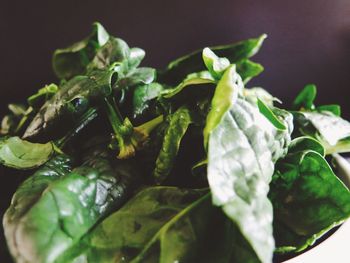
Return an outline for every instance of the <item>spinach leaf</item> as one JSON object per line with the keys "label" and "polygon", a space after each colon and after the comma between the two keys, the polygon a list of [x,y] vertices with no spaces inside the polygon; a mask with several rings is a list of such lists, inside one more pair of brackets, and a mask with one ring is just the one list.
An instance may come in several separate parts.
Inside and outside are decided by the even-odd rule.
{"label": "spinach leaf", "polygon": [[237,71],[241,77],[244,83],[244,84],[248,83],[251,79],[257,76],[261,73],[263,72],[264,68],[261,64],[256,63],[248,59],[244,59],[236,63],[237,67]]}
{"label": "spinach leaf", "polygon": [[226,112],[230,110],[231,106],[234,104],[238,97],[238,95],[242,93],[243,89],[243,83],[241,78],[236,71],[236,65],[231,65],[225,72],[218,84],[215,90],[214,96],[211,103],[211,109],[208,114],[205,127],[203,131],[204,139],[204,146],[207,147],[209,136],[210,134],[221,121]]}
{"label": "spinach leaf", "polygon": [[[204,190],[190,190],[171,187],[149,187],[139,193],[118,211],[113,214],[103,221],[86,236],[80,244],[61,257],[58,263],[82,260],[94,262],[112,262],[123,260],[130,262],[158,262],[162,263],[173,262],[189,262],[220,263],[229,262],[232,254],[234,237],[231,223],[221,214],[219,210],[210,204],[210,195]],[[213,224],[217,227],[212,228]]]}
{"label": "spinach leaf", "polygon": [[23,140],[18,137],[4,137],[0,139],[0,163],[5,166],[17,169],[32,169],[40,166],[46,162],[52,157],[55,152],[55,148],[54,144],[50,142],[45,144],[33,143]]}
{"label": "spinach leaf", "polygon": [[293,109],[295,110],[299,110],[302,108],[308,110],[313,110],[315,109],[314,102],[317,92],[316,86],[312,84],[308,84],[310,85],[306,85],[304,89],[299,93],[293,103]]}
{"label": "spinach leaf", "polygon": [[257,104],[258,103],[258,99],[262,101],[265,104],[270,107],[272,107],[274,106],[274,102],[277,102],[282,103],[279,99],[273,96],[268,92],[264,89],[259,87],[256,87],[252,88],[248,88],[250,89],[245,88],[243,91],[243,94],[244,96],[247,100]]}
{"label": "spinach leaf", "polygon": [[151,101],[154,100],[159,97],[161,93],[164,89],[163,85],[154,82],[149,84],[136,86],[133,93],[132,105],[133,107],[132,112],[132,116],[134,119],[141,115],[146,110],[150,107]]}
{"label": "spinach leaf", "polygon": [[263,101],[258,98],[258,105],[260,113],[264,115],[275,127],[277,129],[282,130],[286,130],[286,127],[282,121],[278,119],[278,118],[274,113]]}
{"label": "spinach leaf", "polygon": [[[176,84],[185,78],[188,74],[201,71],[205,69],[204,66],[205,66],[202,59],[202,50],[198,50],[190,54],[182,57],[170,63],[164,71],[160,73],[161,82],[164,82],[170,84]],[[240,60],[249,58],[255,55],[259,50],[263,42],[267,35],[264,34],[257,38],[250,39],[240,42],[229,45],[212,47],[210,48],[216,55],[220,57],[224,57],[228,58],[231,64],[240,61]]]}
{"label": "spinach leaf", "polygon": [[155,181],[159,184],[163,182],[167,178],[170,173],[175,161],[178,152],[180,147],[181,141],[187,130],[189,126],[193,121],[190,110],[186,107],[182,107],[173,114],[168,117],[168,126],[165,132],[161,149],[158,156],[155,164],[155,168],[153,174]]}
{"label": "spinach leaf", "polygon": [[59,131],[64,131],[63,127],[68,128],[92,107],[97,105],[102,101],[104,97],[110,95],[112,91],[112,78],[115,72],[103,70],[95,70],[87,76],[76,76],[64,84],[54,96],[43,105],[27,128],[23,136],[26,139],[35,139],[39,137],[44,138],[48,136],[50,140]]}
{"label": "spinach leaf", "polygon": [[100,23],[93,23],[93,30],[90,36],[68,47],[63,49],[59,49],[54,52],[53,59],[53,68],[57,76],[62,79],[70,79],[74,76],[84,74],[86,71],[86,67],[94,57],[98,49],[107,43],[109,35]]}
{"label": "spinach leaf", "polygon": [[210,48],[204,48],[202,52],[202,55],[203,61],[206,67],[212,76],[216,79],[220,79],[225,71],[230,65],[230,61],[226,58],[221,58],[217,56],[216,55]]}
{"label": "spinach leaf", "polygon": [[299,252],[311,245],[320,237],[332,228],[340,224],[346,219],[350,217],[350,192],[339,179],[335,175],[322,155],[314,150],[321,148],[313,142],[314,147],[310,146],[310,142],[304,143],[305,139],[293,143],[293,145],[297,144],[287,156],[276,164],[276,169],[271,186],[269,197],[273,205],[275,218],[274,223],[274,233],[277,245],[277,252],[288,252],[292,251]]}
{"label": "spinach leaf", "polygon": [[350,123],[340,117],[335,115],[330,112],[326,111],[324,112],[295,112],[293,113],[295,117],[299,132],[302,134],[307,135],[314,137],[320,141],[325,148],[327,154],[346,152],[350,152]]}
{"label": "spinach leaf", "polygon": [[169,88],[164,90],[161,94],[161,96],[167,99],[174,97],[176,95],[181,92],[186,88],[195,85],[210,84],[215,83],[215,81],[212,76],[208,71],[201,71],[203,72],[195,73],[191,74],[186,77],[180,84],[173,88]]}
{"label": "spinach leaf", "polygon": [[15,195],[11,205],[4,218],[4,223],[6,231],[6,237],[11,247],[11,251],[18,261],[42,263],[56,262],[56,259],[68,249],[73,246],[104,216],[114,208],[121,206],[134,187],[135,181],[139,180],[135,164],[126,162],[111,164],[104,154],[88,160],[83,166],[76,168],[71,172],[56,159],[36,173],[22,184]]}
{"label": "spinach leaf", "polygon": [[[275,142],[278,131],[259,111],[257,106],[242,99],[238,98],[229,111],[225,112],[219,122],[209,135],[208,150],[208,179],[213,198],[214,205],[222,207],[223,211],[237,226],[244,238],[255,252],[258,260],[262,262],[271,262],[274,248],[274,240],[272,234],[272,206],[267,197],[269,186],[274,170],[274,163],[285,151],[280,148],[287,147],[286,142]],[[283,138],[290,136],[291,131],[285,132]]]}

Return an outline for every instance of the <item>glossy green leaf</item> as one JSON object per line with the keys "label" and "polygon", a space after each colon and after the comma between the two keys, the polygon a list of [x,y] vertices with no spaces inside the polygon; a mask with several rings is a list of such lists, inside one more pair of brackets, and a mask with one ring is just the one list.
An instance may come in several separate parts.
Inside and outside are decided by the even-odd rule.
{"label": "glossy green leaf", "polygon": [[306,109],[307,110],[312,110],[315,108],[314,103],[315,97],[316,99],[317,90],[315,85],[313,84],[308,84],[310,85],[306,85],[304,89],[299,93],[293,103],[293,109],[295,110],[299,110],[302,108]]}
{"label": "glossy green leaf", "polygon": [[[108,263],[122,260],[135,263],[140,262],[146,263],[157,262],[163,263],[174,262],[184,262],[225,263],[230,261],[234,244],[234,239],[238,238],[232,227],[231,223],[223,217],[219,210],[210,204],[210,195],[205,191],[180,189],[173,187],[150,187],[139,193],[118,211],[103,221],[87,236],[82,240],[81,244],[61,257],[58,263],[65,262],[78,262],[82,260],[89,262],[101,262]],[[244,243],[236,245],[244,247]],[[242,263],[244,258],[240,258]]]}
{"label": "glossy green leaf", "polygon": [[150,107],[150,105],[151,101],[159,97],[161,93],[164,89],[164,87],[158,83],[149,83],[151,84],[141,85],[137,86],[134,91],[133,96],[133,103],[132,101],[133,107],[133,118],[135,118],[139,116],[146,110]]}
{"label": "glossy green leaf", "polygon": [[131,87],[144,84],[151,84],[156,78],[156,70],[152,68],[145,67],[141,67],[130,71],[126,76],[122,77],[120,77],[114,87],[116,89],[123,90],[121,89],[126,89],[129,87]]}
{"label": "glossy green leaf", "polygon": [[53,67],[56,74],[59,78],[64,79],[70,79],[74,76],[84,74],[86,70],[86,66],[88,65],[95,55],[98,49],[104,45],[105,45],[109,38],[109,35],[100,23],[93,23],[93,29],[91,35],[83,40],[72,45],[66,48],[56,50],[53,56]]}
{"label": "glossy green leaf", "polygon": [[184,79],[180,84],[173,88],[167,89],[164,90],[161,94],[161,96],[168,99],[173,97],[184,90],[184,89],[189,87],[192,86],[200,85],[211,84],[215,83],[215,81],[209,72],[205,71],[203,72],[202,72],[191,74]]}
{"label": "glossy green leaf", "polygon": [[274,235],[276,239],[278,252],[289,252],[293,251],[298,252],[304,250],[324,234],[350,217],[350,192],[332,171],[327,162],[319,153],[309,149],[308,145],[304,145],[304,150],[300,148],[287,155],[285,159],[280,160],[276,165],[276,170],[271,186],[269,197],[273,203],[275,219],[274,222]]}
{"label": "glossy green leaf", "polygon": [[203,131],[204,139],[204,146],[207,147],[209,136],[210,134],[221,121],[222,118],[235,102],[238,97],[243,91],[243,83],[241,78],[236,71],[236,65],[231,65],[225,72],[218,84],[215,90],[214,96],[211,103],[211,109],[207,117],[206,123],[205,127]]}
{"label": "glossy green leaf", "polygon": [[99,70],[91,71],[89,76],[77,76],[65,83],[54,96],[43,105],[27,128],[23,137],[27,139],[39,137],[43,137],[49,134],[50,135],[56,131],[56,129],[62,129],[62,127],[69,127],[76,121],[86,112],[101,101],[103,101],[104,97],[110,95],[112,91],[112,77],[114,73],[111,71]]}
{"label": "glossy green leaf", "polygon": [[252,88],[246,88],[243,90],[243,94],[245,98],[253,103],[258,103],[258,99],[264,102],[267,106],[272,107],[274,106],[274,102],[277,102],[282,103],[279,99],[273,96],[268,92],[264,89],[259,87],[256,87]]}
{"label": "glossy green leaf", "polygon": [[128,62],[129,62],[129,68],[134,68],[138,67],[145,56],[145,51],[143,49],[134,47],[136,48],[130,48],[130,54]]}
{"label": "glossy green leaf", "polygon": [[55,148],[52,142],[44,144],[33,143],[23,140],[18,137],[4,137],[0,139],[0,163],[5,166],[17,169],[32,169],[40,166],[49,160],[55,152]]}
{"label": "glossy green leaf", "polygon": [[165,132],[161,149],[157,158],[153,174],[155,181],[159,184],[163,182],[167,178],[171,171],[173,167],[180,147],[181,141],[187,130],[190,124],[193,122],[190,110],[184,107],[179,109],[173,114],[168,117],[168,126]]}
{"label": "glossy green leaf", "polygon": [[240,76],[245,84],[250,80],[255,77],[262,73],[264,71],[264,67],[260,64],[254,62],[248,59],[244,59],[236,63],[237,67],[237,71]]}
{"label": "glossy green leaf", "polygon": [[263,101],[258,98],[258,106],[260,113],[264,115],[275,127],[277,129],[282,130],[286,130],[286,127],[282,121],[278,119],[278,118],[274,113]]}
{"label": "glossy green leaf", "polygon": [[[172,62],[168,65],[166,69],[161,75],[161,79],[172,84],[176,84],[182,81],[188,74],[201,71],[205,69],[205,66],[202,59],[202,50],[198,50],[190,54],[182,57]],[[257,38],[250,39],[229,45],[210,47],[210,48],[217,56],[221,57],[225,57],[229,60],[231,64],[240,61],[240,60],[249,58],[255,55],[259,50],[263,42],[267,35],[264,34]]]}
{"label": "glossy green leaf", "polygon": [[138,177],[134,167],[127,163],[122,163],[111,165],[107,158],[95,157],[69,173],[69,168],[65,160],[55,159],[24,182],[17,191],[9,208],[4,217],[4,223],[6,230],[6,237],[12,253],[19,262],[54,263],[60,255],[73,246],[104,216],[113,208],[117,208],[121,205],[132,190],[132,186]]}
{"label": "glossy green leaf", "polygon": [[90,71],[96,69],[106,69],[114,64],[128,68],[127,61],[130,55],[130,51],[129,47],[125,41],[119,38],[110,37],[108,41],[96,52],[96,54],[92,60],[87,66],[87,70]]}
{"label": "glossy green leaf", "polygon": [[[219,122],[209,135],[208,154],[208,179],[213,198],[213,203],[222,208],[225,213],[237,226],[244,238],[255,252],[259,261],[264,262],[271,262],[274,248],[274,240],[272,234],[272,207],[267,197],[270,182],[274,169],[274,161],[281,157],[288,145],[287,141],[279,142],[276,138],[276,133],[280,133],[259,111],[257,106],[242,99],[238,98],[229,111],[225,112]],[[284,131],[284,137],[290,137],[291,131]]]}

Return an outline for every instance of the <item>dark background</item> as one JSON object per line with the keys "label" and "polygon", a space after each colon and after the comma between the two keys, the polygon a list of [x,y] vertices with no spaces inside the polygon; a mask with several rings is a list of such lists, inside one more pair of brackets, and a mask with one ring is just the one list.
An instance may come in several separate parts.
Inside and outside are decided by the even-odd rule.
{"label": "dark background", "polygon": [[[255,0],[197,1],[190,0],[164,1],[159,0],[125,1],[110,0],[94,1],[85,0],[37,1],[2,0],[0,4],[0,116],[5,113],[8,102],[20,101],[45,84],[56,81],[51,68],[51,55],[56,48],[63,47],[84,37],[90,32],[92,22],[100,21],[110,33],[126,40],[130,45],[144,48],[147,53],[145,65],[164,67],[168,61],[196,49],[211,45],[224,44],[267,33],[269,37],[260,53],[253,59],[265,65],[265,72],[250,84],[264,87],[288,104],[301,88],[308,83],[317,83],[319,93],[318,100],[319,104],[339,103],[342,107],[344,116],[350,118],[349,90],[350,74],[350,0],[321,0],[293,1],[280,0],[260,1]],[[0,214],[8,207],[11,195],[22,178],[17,174],[9,176],[9,171],[0,169]],[[11,262],[6,253],[5,243],[0,235],[0,262]]]}

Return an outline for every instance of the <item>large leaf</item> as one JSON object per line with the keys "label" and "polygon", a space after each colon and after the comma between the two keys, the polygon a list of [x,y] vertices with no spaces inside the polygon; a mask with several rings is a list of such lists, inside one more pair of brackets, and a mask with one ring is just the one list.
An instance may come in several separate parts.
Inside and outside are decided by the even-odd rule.
{"label": "large leaf", "polygon": [[[79,260],[86,262],[102,262],[106,263],[119,261],[148,263],[189,262],[218,263],[231,262],[231,257],[238,257],[239,262],[248,262],[244,253],[245,243],[233,243],[240,238],[233,229],[232,223],[224,218],[219,210],[210,204],[210,196],[207,191],[189,190],[172,187],[150,187],[140,192],[117,212],[107,218],[82,240],[80,244],[61,257],[58,262],[79,262]],[[233,250],[238,252],[233,256]]]}
{"label": "large leaf", "polygon": [[91,35],[84,39],[66,48],[56,50],[53,56],[53,67],[56,74],[59,78],[64,79],[69,79],[77,75],[84,74],[86,70],[86,66],[88,65],[95,55],[98,49],[104,45],[105,45],[109,38],[109,35],[100,23],[94,23],[93,28]]}
{"label": "large leaf", "polygon": [[274,175],[269,196],[274,208],[274,234],[279,252],[301,251],[311,245],[320,237],[332,228],[340,224],[345,220],[350,217],[350,192],[336,176],[331,169],[327,162],[319,152],[320,146],[306,138],[297,141],[293,141],[291,150],[287,156],[276,164],[276,171]]}
{"label": "large leaf", "polygon": [[[208,148],[208,179],[213,198],[214,204],[221,207],[225,213],[237,226],[244,238],[255,252],[260,262],[271,262],[274,248],[274,240],[272,234],[272,221],[273,213],[271,204],[267,197],[269,186],[274,170],[274,161],[280,157],[286,151],[282,149],[288,147],[285,142],[278,142],[275,135],[279,132],[259,111],[256,105],[238,98],[229,111],[224,113],[222,117],[210,134]],[[284,137],[290,137],[290,131],[284,133]]]}
{"label": "large leaf", "polygon": [[67,173],[69,169],[64,159],[54,159],[45,167],[37,172],[19,187],[4,218],[4,225],[6,236],[11,252],[18,262],[41,263],[47,263],[54,262],[64,252],[75,244],[108,212],[113,208],[120,206],[132,189],[133,185],[137,179],[138,173],[127,163],[118,163],[112,166],[106,158],[94,157],[81,167],[74,169],[71,173]]}
{"label": "large leaf", "polygon": [[154,178],[157,183],[160,183],[164,181],[170,173],[172,169],[176,159],[176,157],[180,147],[181,141],[187,130],[189,126],[192,122],[192,118],[190,110],[188,108],[182,107],[173,114],[167,117],[169,123],[164,135],[162,146],[156,161],[155,168],[153,174]]}
{"label": "large leaf", "polygon": [[[161,74],[161,79],[172,84],[176,84],[182,81],[188,74],[205,70],[205,66],[202,59],[202,50],[198,50],[190,54],[180,58],[172,62],[168,65],[166,70]],[[256,54],[259,50],[263,42],[267,35],[261,35],[260,37],[247,40],[229,45],[212,47],[210,48],[217,56],[222,57],[226,57],[231,63],[235,63],[243,59],[249,58]]]}
{"label": "large leaf", "polygon": [[203,132],[204,138],[204,146],[207,147],[209,136],[210,134],[221,121],[222,118],[235,102],[238,97],[243,91],[243,83],[241,77],[237,74],[235,65],[231,65],[225,72],[218,84],[215,90],[214,96],[211,103],[211,109],[207,116],[206,125]]}
{"label": "large leaf", "polygon": [[50,142],[45,144],[33,143],[23,140],[18,137],[4,137],[0,139],[0,164],[9,167],[17,169],[32,169],[40,166],[49,160],[55,152],[55,148],[54,144]]}

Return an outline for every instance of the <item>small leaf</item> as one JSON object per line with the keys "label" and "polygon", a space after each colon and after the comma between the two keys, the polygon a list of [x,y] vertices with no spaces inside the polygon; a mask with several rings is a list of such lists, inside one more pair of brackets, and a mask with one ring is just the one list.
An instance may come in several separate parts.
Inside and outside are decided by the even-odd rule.
{"label": "small leaf", "polygon": [[179,150],[181,141],[187,130],[192,121],[191,113],[188,109],[183,107],[179,109],[173,114],[169,116],[169,124],[165,132],[161,149],[156,161],[155,168],[153,174],[155,181],[159,184],[163,182],[167,178],[170,173],[175,161],[177,155]]}
{"label": "small leaf", "polygon": [[258,98],[258,105],[260,113],[261,113],[274,125],[276,129],[282,130],[286,130],[286,127],[282,121],[278,119],[278,118],[274,113],[263,101]]}
{"label": "small leaf", "polygon": [[55,147],[51,142],[44,144],[33,143],[26,141],[22,140],[18,137],[12,137],[6,138],[0,138],[0,163],[8,167],[19,169],[32,169],[40,166],[46,162],[51,158],[55,151]]}
{"label": "small leaf", "polygon": [[38,92],[34,94],[27,99],[28,104],[32,107],[34,108],[38,108],[40,107],[55,94],[57,93],[59,89],[57,85],[55,84],[49,84],[42,88],[37,91]]}
{"label": "small leaf", "polygon": [[341,107],[339,105],[335,105],[331,104],[333,105],[324,105],[316,107],[316,110],[319,112],[327,111],[332,113],[336,116],[341,116]]}
{"label": "small leaf", "polygon": [[241,76],[244,83],[245,84],[249,82],[252,78],[257,76],[264,71],[264,67],[260,64],[254,62],[248,59],[244,59],[236,63],[237,67],[237,71],[240,76]]}
{"label": "small leaf", "polygon": [[158,83],[150,83],[152,84],[144,85],[140,85],[135,88],[133,95],[133,118],[135,118],[141,115],[145,110],[149,108],[150,102],[158,97],[164,89],[164,87]]}
{"label": "small leaf", "polygon": [[307,110],[314,110],[315,107],[314,104],[313,104],[316,97],[317,91],[316,86],[312,84],[308,84],[310,85],[306,85],[304,89],[299,93],[293,103],[293,106],[292,106],[294,110],[299,110],[302,108],[306,109]]}
{"label": "small leaf", "polygon": [[230,66],[230,61],[226,58],[221,58],[217,56],[216,55],[209,47],[203,49],[202,56],[204,62],[208,70],[215,79],[220,79],[225,70]]}
{"label": "small leaf", "polygon": [[94,56],[99,48],[106,44],[109,38],[109,35],[100,23],[94,23],[92,33],[86,38],[68,47],[63,49],[59,49],[54,52],[53,59],[53,67],[56,74],[59,78],[64,79],[70,79],[75,76],[85,73],[86,67]]}
{"label": "small leaf", "polygon": [[145,56],[145,52],[144,50],[140,48],[135,47],[130,49],[130,54],[128,62],[129,64],[128,63],[129,68],[134,68],[138,67]]}
{"label": "small leaf", "polygon": [[207,116],[206,125],[203,131],[204,139],[204,144],[205,148],[207,147],[209,136],[212,130],[220,123],[223,116],[231,107],[235,102],[239,94],[243,92],[243,83],[241,78],[236,71],[236,65],[231,65],[225,72],[218,84],[215,90],[214,96],[211,103],[211,109]]}

